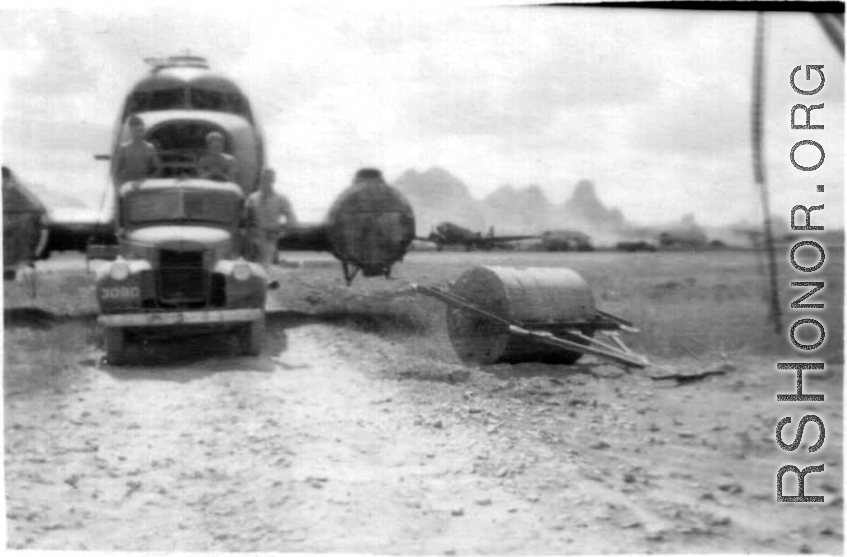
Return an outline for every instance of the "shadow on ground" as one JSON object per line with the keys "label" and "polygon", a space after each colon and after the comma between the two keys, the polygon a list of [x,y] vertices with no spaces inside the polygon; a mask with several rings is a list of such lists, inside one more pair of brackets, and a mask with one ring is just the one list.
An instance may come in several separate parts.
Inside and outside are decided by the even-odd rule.
{"label": "shadow on ground", "polygon": [[173,381],[181,383],[203,378],[220,372],[244,371],[270,373],[276,371],[277,367],[273,360],[285,352],[288,346],[288,339],[284,327],[267,327],[262,353],[258,356],[241,356],[236,336],[230,333],[208,333],[169,339],[137,337],[129,341],[127,361],[132,363],[121,365],[110,365],[104,354],[95,365],[118,380],[151,379]]}
{"label": "shadow on ground", "polygon": [[276,361],[288,348],[287,330],[312,324],[329,324],[375,334],[395,333],[408,334],[418,330],[419,324],[401,315],[343,311],[326,311],[313,314],[298,311],[279,310],[267,312],[264,347],[259,357],[239,356],[237,339],[230,333],[214,333],[178,338],[137,338],[129,343],[129,360],[133,364],[117,366],[110,365],[103,356],[96,366],[118,379],[135,379],[144,378],[183,382],[194,380],[216,373],[231,371],[246,371],[273,372],[283,365]]}
{"label": "shadow on ground", "polygon": [[597,361],[580,361],[574,364],[567,365],[563,364],[549,364],[533,362],[510,364],[497,364],[479,368],[502,380],[517,378],[547,377],[560,380],[580,375],[609,378],[624,376],[632,372],[620,367]]}
{"label": "shadow on ground", "polygon": [[268,329],[286,329],[315,324],[332,325],[361,332],[379,334],[394,334],[409,335],[421,332],[424,325],[412,317],[404,314],[384,311],[373,312],[356,310],[332,308],[310,312],[287,310],[273,310],[266,312],[266,325]]}
{"label": "shadow on ground", "polygon": [[[259,357],[240,356],[236,336],[231,333],[206,333],[175,338],[166,336],[150,337],[140,336],[129,341],[129,364],[118,366],[109,364],[103,353],[103,334],[96,322],[97,312],[83,312],[66,314],[32,306],[4,308],[4,326],[7,331],[29,331],[42,337],[41,343],[47,348],[74,342],[68,349],[82,356],[75,364],[101,369],[117,379],[130,380],[145,378],[181,382],[191,381],[216,373],[230,371],[255,371],[271,373],[283,366],[276,361],[288,348],[287,330],[313,324],[324,324],[376,335],[418,335],[424,326],[411,316],[389,311],[370,312],[343,308],[322,308],[312,312],[285,310],[271,310],[266,313],[266,327],[264,347]],[[69,326],[76,330],[89,331],[84,337],[71,339],[67,330]],[[74,359],[65,357],[56,366],[64,368]]]}
{"label": "shadow on ground", "polygon": [[75,314],[62,314],[56,313],[37,307],[15,307],[13,308],[4,308],[4,327],[17,328],[25,328],[43,330],[47,330],[59,323],[78,322],[85,324],[90,324],[96,322],[97,314],[92,312],[79,313]]}

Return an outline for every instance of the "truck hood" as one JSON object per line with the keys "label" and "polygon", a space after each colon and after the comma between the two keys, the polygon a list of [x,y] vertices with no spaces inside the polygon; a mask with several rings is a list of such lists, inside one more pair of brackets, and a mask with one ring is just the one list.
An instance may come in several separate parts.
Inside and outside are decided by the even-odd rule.
{"label": "truck hood", "polygon": [[230,232],[217,228],[204,226],[166,225],[147,227],[133,231],[127,234],[125,241],[140,248],[148,247],[178,251],[205,250],[213,249],[225,251],[232,243],[232,236]]}

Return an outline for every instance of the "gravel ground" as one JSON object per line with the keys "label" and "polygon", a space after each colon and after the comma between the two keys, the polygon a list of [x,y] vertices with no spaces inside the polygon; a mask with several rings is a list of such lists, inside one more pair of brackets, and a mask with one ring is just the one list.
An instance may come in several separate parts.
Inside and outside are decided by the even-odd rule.
{"label": "gravel ground", "polygon": [[[789,391],[791,379],[776,374],[775,357],[741,353],[698,363],[691,358],[662,361],[677,371],[712,365],[726,373],[696,381],[650,380],[647,371],[625,371],[587,357],[573,367],[527,364],[472,367],[421,346],[444,344],[443,329],[415,320],[369,318],[367,304],[382,312],[385,292],[405,292],[403,280],[385,283],[380,292],[345,290],[303,277],[289,281],[272,308],[264,353],[258,358],[239,357],[227,338],[156,343],[147,362],[120,368],[107,365],[95,332],[51,355],[57,370],[50,381],[19,389],[9,374],[37,373],[38,357],[12,359],[8,354],[36,334],[45,343],[70,334],[67,328],[91,329],[93,319],[83,311],[65,324],[36,324],[11,313],[7,287],[6,345],[5,454],[8,547],[35,549],[357,552],[404,554],[531,554],[687,552],[842,553],[842,365],[831,365],[806,390],[826,393],[826,444],[817,454],[783,453],[773,440],[778,419],[822,410],[811,403],[788,408],[774,400],[781,380]],[[824,494],[825,504],[792,505],[775,503],[775,472],[782,464],[823,464],[827,473],[807,477],[806,494]],[[323,312],[324,304],[355,296],[364,310]],[[786,492],[794,492],[797,483],[786,480]]]}

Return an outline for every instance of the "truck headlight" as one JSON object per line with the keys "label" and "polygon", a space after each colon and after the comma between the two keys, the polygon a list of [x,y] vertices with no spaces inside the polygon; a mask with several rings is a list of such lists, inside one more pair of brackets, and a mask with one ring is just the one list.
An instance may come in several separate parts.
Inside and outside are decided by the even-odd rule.
{"label": "truck headlight", "polygon": [[233,267],[233,276],[236,280],[240,281],[244,281],[248,279],[252,276],[252,272],[250,266],[246,263],[240,262],[242,263],[236,263]]}
{"label": "truck headlight", "polygon": [[110,278],[116,281],[122,281],[127,279],[130,274],[130,270],[128,265],[123,262],[119,261],[112,264],[109,270],[109,274]]}

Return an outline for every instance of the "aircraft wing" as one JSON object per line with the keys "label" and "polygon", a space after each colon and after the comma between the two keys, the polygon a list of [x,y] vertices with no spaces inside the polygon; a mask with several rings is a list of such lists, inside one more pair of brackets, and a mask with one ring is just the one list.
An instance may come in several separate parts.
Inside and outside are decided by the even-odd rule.
{"label": "aircraft wing", "polygon": [[329,251],[329,244],[326,225],[322,223],[301,223],[285,227],[277,245],[279,250],[286,251]]}
{"label": "aircraft wing", "polygon": [[533,235],[513,235],[511,236],[491,236],[480,238],[484,241],[492,242],[496,243],[503,242],[509,242],[525,240],[530,239],[537,239],[541,236]]}
{"label": "aircraft wing", "polygon": [[77,251],[85,253],[89,244],[116,244],[115,229],[112,222],[103,218],[98,212],[92,210],[78,209],[66,209],[59,208],[48,211],[47,226],[47,242],[40,258],[47,258],[51,251]]}
{"label": "aircraft wing", "polygon": [[[41,257],[46,258],[51,251],[75,251],[86,252],[88,244],[116,244],[113,223],[100,220],[96,214],[84,214],[75,212],[73,215],[65,214],[53,216],[48,220],[48,241]],[[304,224],[286,227],[278,242],[278,249],[285,251],[328,251],[329,245],[324,224]]]}

